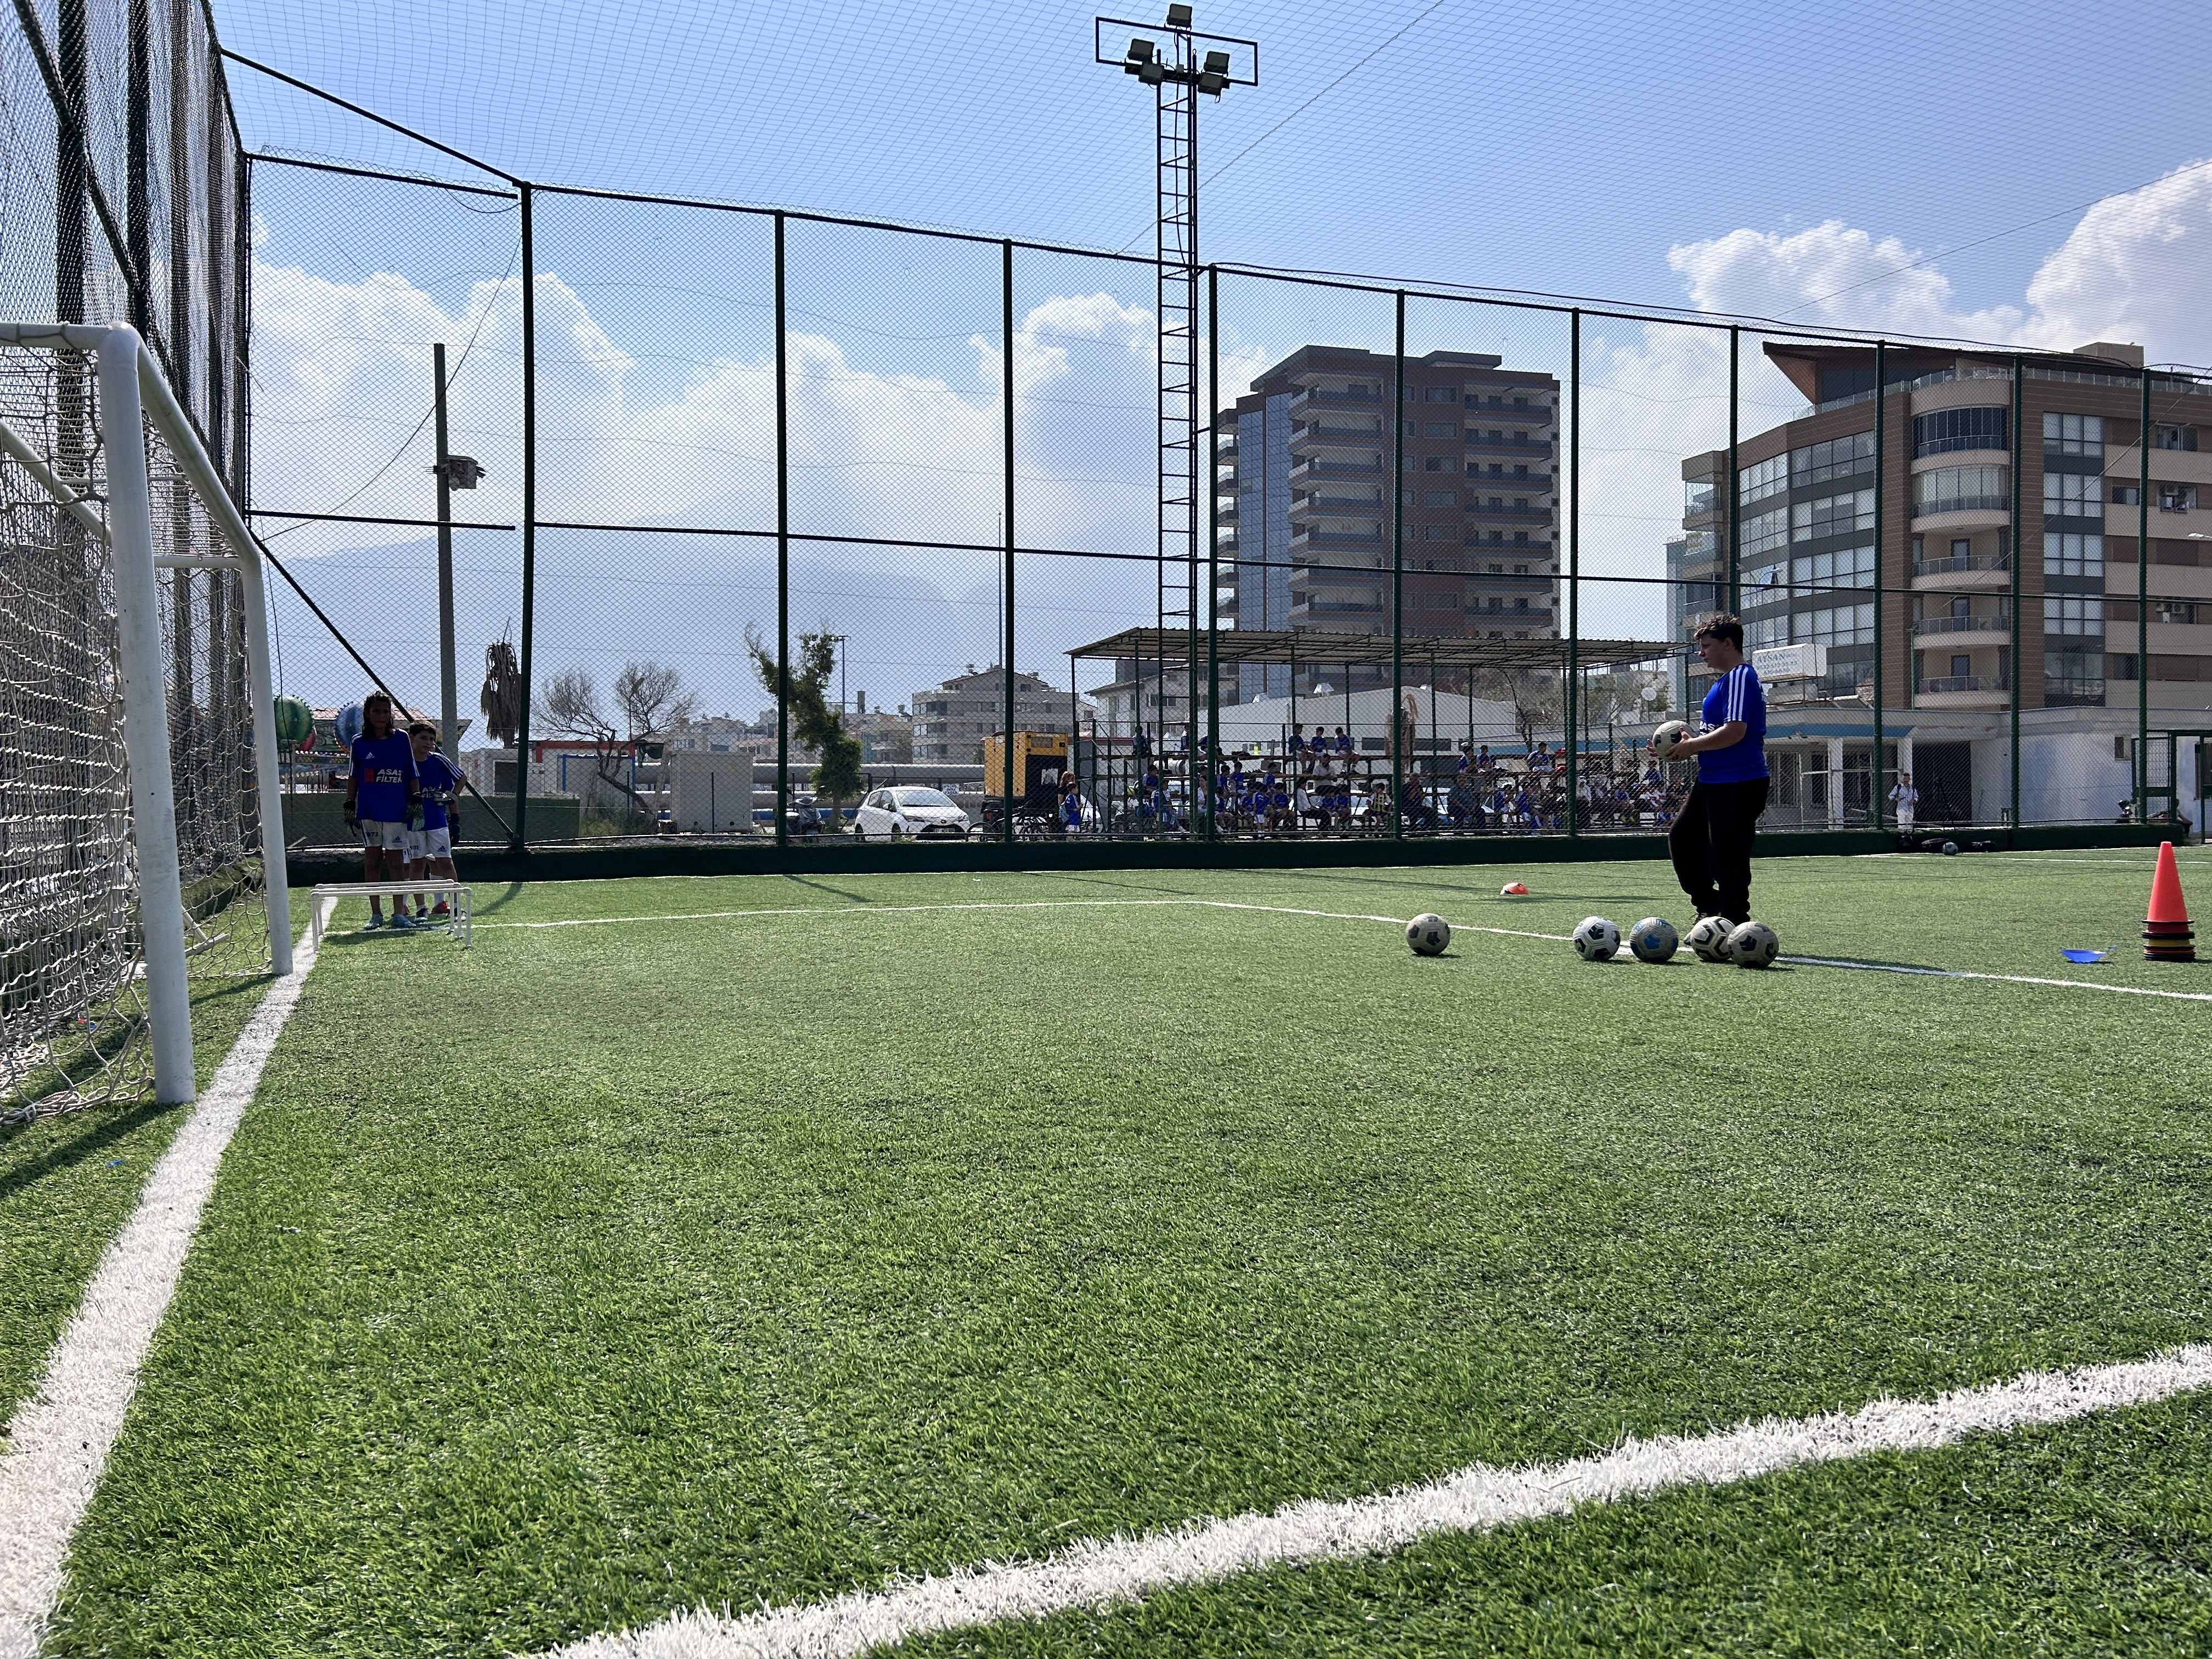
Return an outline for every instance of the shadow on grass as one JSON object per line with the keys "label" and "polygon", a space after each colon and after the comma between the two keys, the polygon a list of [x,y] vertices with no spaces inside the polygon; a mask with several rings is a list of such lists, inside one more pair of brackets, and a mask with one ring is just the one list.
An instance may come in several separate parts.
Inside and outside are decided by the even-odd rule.
{"label": "shadow on grass", "polygon": [[[48,1177],[100,1155],[143,1126],[174,1108],[148,1102],[116,1113],[88,1114],[82,1126],[83,1131],[20,1168],[0,1176],[0,1202]],[[23,1132],[20,1129],[0,1135],[0,1149]]]}
{"label": "shadow on grass", "polygon": [[519,897],[524,890],[525,884],[511,879],[498,896],[483,904],[473,906],[472,915],[481,915],[497,911]]}
{"label": "shadow on grass", "polygon": [[784,878],[787,882],[799,884],[847,899],[857,904],[865,905],[881,901],[869,898],[866,895],[836,887],[827,883],[788,872]]}

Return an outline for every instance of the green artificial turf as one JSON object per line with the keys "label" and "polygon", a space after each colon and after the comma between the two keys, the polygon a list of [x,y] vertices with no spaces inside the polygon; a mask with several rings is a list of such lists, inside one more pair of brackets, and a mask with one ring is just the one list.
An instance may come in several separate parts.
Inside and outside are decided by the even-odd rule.
{"label": "green artificial turf", "polygon": [[[368,1655],[525,1651],[694,1606],[790,1601],[1109,1532],[1388,1487],[1463,1465],[1565,1456],[1618,1440],[2138,1354],[2199,1336],[2212,1275],[2212,1127],[2203,1097],[2212,1003],[1838,970],[1583,964],[1562,943],[1475,933],[1470,924],[1564,934],[1582,915],[1680,911],[1661,867],[1606,864],[1534,872],[1532,900],[1500,902],[1497,871],[690,879],[480,892],[477,943],[333,934],[236,1141],[104,1485],[79,1536],[52,1652]],[[1779,860],[1759,866],[1757,908],[1800,952],[2212,992],[2212,969],[2064,965],[2057,945],[2124,941],[2139,920],[2149,862]],[[1460,1651],[1453,1621],[1522,1595],[1495,1563],[1536,1550],[1526,1596],[1564,1598],[1614,1549],[1603,1529],[1681,1514],[1679,1557],[1741,1632],[1819,1627],[1828,1651],[1880,1649],[1878,1605],[1832,1607],[1760,1506],[1794,1480],[1833,1536],[1894,1575],[1911,1503],[1881,1524],[1852,1514],[1858,1468],[1670,1499],[1340,1569],[1345,1607],[1395,1571],[1431,1574],[1437,1618],[1374,1636],[1376,1651]],[[1097,1626],[1166,1652],[1195,1619],[1224,1653],[1267,1645],[1310,1573],[1188,1594]],[[1561,1613],[1545,1641],[1692,1648],[1720,1630],[1656,1574],[1611,1624]],[[1191,898],[1391,916],[1433,908],[1463,927],[1450,957],[1418,960],[1385,924],[1149,902]],[[532,929],[507,923],[773,908],[802,914]],[[1942,1615],[1936,1590],[1892,1607],[1892,1634],[1919,1640]],[[2157,1515],[2198,1500],[2152,1468],[2127,1499]],[[2027,1600],[1973,1613],[1996,1631]]]}
{"label": "green artificial turf", "polygon": [[[186,1114],[146,1103],[89,1109],[0,1131],[0,1444],[8,1417],[36,1385],[52,1344],[76,1305],[106,1244],[132,1213],[147,1176]],[[265,975],[195,976],[191,988],[196,1076],[204,1088],[270,983]]]}

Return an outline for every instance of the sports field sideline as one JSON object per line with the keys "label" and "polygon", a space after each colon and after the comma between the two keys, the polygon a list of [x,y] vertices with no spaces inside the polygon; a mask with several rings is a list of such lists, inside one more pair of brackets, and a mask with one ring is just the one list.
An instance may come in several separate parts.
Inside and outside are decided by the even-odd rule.
{"label": "sports field sideline", "polygon": [[[1783,1420],[2143,1360],[2212,1339],[2212,969],[2139,960],[2148,853],[1762,860],[1753,894],[1790,957],[1774,971],[1580,962],[1562,940],[1584,915],[1686,916],[1661,866],[1545,866],[1507,902],[1498,869],[658,880],[479,890],[476,943],[355,933],[342,911],[246,1108],[68,1563],[50,1654],[488,1655],[569,1649],[667,1654],[854,1650],[762,1618],[997,1561],[1022,1563],[1034,1618],[890,1620],[869,1627],[922,1653],[2202,1652],[2212,1622],[2212,1355],[2077,1403],[1950,1429],[1744,1479],[1727,1458],[1541,1519],[1559,1465]],[[15,1412],[184,1113],[45,1122],[0,1141],[0,1395]],[[1209,1569],[1171,1535],[1132,1606],[1081,1546],[1438,1482],[1480,1463],[1538,1492],[1389,1550]],[[230,993],[196,1011],[204,1080],[258,994]],[[1390,920],[1433,908],[1461,930],[1446,957],[1412,957]],[[2212,858],[2185,849],[2182,876],[2200,908],[2212,900]],[[2058,951],[2115,945],[2116,962],[2075,968]],[[1358,1509],[1305,1512],[1350,1536]]]}

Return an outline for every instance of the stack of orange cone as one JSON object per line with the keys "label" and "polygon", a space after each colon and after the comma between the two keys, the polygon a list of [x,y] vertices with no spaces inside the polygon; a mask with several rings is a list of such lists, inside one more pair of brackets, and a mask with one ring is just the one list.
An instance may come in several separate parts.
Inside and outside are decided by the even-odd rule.
{"label": "stack of orange cone", "polygon": [[2166,962],[2195,962],[2193,934],[2180,884],[2172,843],[2161,842],[2142,938],[2145,941],[2144,953],[2147,960]]}

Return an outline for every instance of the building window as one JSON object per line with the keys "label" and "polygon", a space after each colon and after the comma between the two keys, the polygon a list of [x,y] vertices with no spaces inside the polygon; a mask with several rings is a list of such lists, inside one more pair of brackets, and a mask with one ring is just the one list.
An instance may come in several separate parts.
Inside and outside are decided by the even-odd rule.
{"label": "building window", "polygon": [[1914,476],[1914,513],[1917,515],[1962,511],[2002,511],[2008,507],[2008,468],[1998,465],[1976,465],[1935,469]]}
{"label": "building window", "polygon": [[1455,388],[1448,386],[1431,386],[1425,389],[1425,400],[1431,403],[1449,404],[1456,401],[1458,394]]}
{"label": "building window", "polygon": [[2102,703],[2105,696],[2105,657],[2101,651],[2061,650],[2045,653],[2046,705],[2072,706]]}
{"label": "building window", "polygon": [[2102,457],[2104,445],[2101,416],[2052,412],[2043,415],[2044,443],[2046,453]]}
{"label": "building window", "polygon": [[1912,433],[1915,458],[1964,451],[2002,451],[2008,448],[2008,409],[2003,406],[1973,406],[1945,410],[1912,417]]}
{"label": "building window", "polygon": [[1424,539],[1431,543],[1451,542],[1456,543],[1461,539],[1462,532],[1457,526],[1430,525],[1425,527]]}
{"label": "building window", "polygon": [[2197,448],[2197,429],[2193,426],[2176,426],[2160,425],[2156,427],[2155,448],[2194,453]]}
{"label": "building window", "polygon": [[2140,487],[2136,485],[2114,485],[2112,489],[2111,499],[2113,504],[2134,506],[2140,504],[2141,499]]}
{"label": "building window", "polygon": [[2105,570],[2104,539],[2101,535],[2046,532],[2044,538],[2044,572],[2047,575],[2101,577]]}
{"label": "building window", "polygon": [[1870,604],[1802,612],[1790,618],[1790,642],[1816,641],[1838,645],[1869,642],[1873,639],[1874,606]]}
{"label": "building window", "polygon": [[2198,606],[2195,602],[2172,600],[2160,600],[2156,602],[2152,619],[2161,623],[2191,625],[2197,623]]}
{"label": "building window", "polygon": [[1747,505],[1786,491],[1790,483],[1790,456],[1785,453],[1742,470],[1740,475],[1740,501]]}
{"label": "building window", "polygon": [[1747,555],[1760,553],[1786,544],[1789,539],[1789,513],[1787,507],[1778,507],[1744,520],[1741,525],[1741,551]]}
{"label": "building window", "polygon": [[1525,512],[1528,510],[1528,499],[1524,497],[1517,497],[1513,499],[1513,508],[1518,512]]}
{"label": "building window", "polygon": [[2103,479],[2096,475],[2045,472],[2043,478],[2044,511],[2048,514],[2069,517],[2102,518]]}
{"label": "building window", "polygon": [[1872,470],[1874,460],[1874,434],[1870,430],[1791,450],[1789,459],[1791,483],[1799,485],[1818,484]]}
{"label": "building window", "polygon": [[1431,490],[1426,493],[1426,504],[1431,507],[1451,507],[1456,504],[1455,492],[1449,490]]}
{"label": "building window", "polygon": [[1516,532],[1513,539],[1515,544],[1524,545],[1528,544],[1528,536],[1527,532]]}
{"label": "building window", "polygon": [[1797,503],[1792,510],[1793,524],[1792,540],[1802,540],[1873,528],[1875,495],[1871,489]]}
{"label": "building window", "polygon": [[1875,550],[1871,544],[1857,548],[1797,557],[1790,562],[1790,577],[1796,597],[1808,598],[1833,588],[1874,586]]}
{"label": "building window", "polygon": [[1460,428],[1456,422],[1443,423],[1430,422],[1424,427],[1424,434],[1426,438],[1433,440],[1456,440],[1460,435]]}
{"label": "building window", "polygon": [[1429,472],[1439,472],[1445,471],[1446,464],[1446,458],[1432,456],[1425,459],[1423,470]]}
{"label": "building window", "polygon": [[2053,594],[2045,596],[2045,633],[2049,635],[2100,635],[2104,634],[2104,602],[2100,598]]}
{"label": "building window", "polygon": [[2192,484],[2160,483],[2156,485],[2158,507],[2161,512],[2179,512],[2192,510],[2197,506],[2198,488]]}
{"label": "building window", "polygon": [[1717,511],[1717,483],[1710,477],[1686,481],[1684,487],[1684,512],[1686,518]]}

